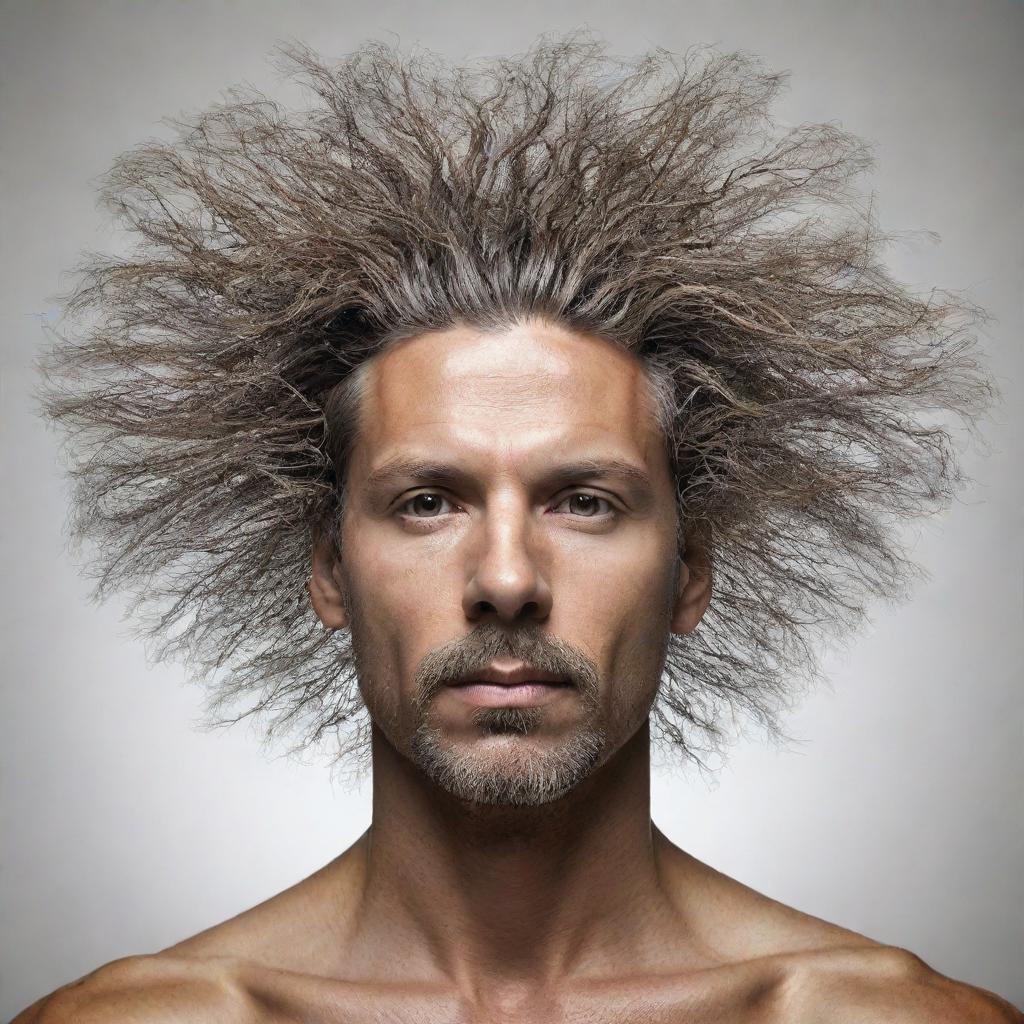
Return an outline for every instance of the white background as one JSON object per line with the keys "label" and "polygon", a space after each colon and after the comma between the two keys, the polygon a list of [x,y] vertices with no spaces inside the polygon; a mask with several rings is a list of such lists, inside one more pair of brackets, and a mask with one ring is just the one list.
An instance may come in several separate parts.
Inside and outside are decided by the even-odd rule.
{"label": "white background", "polygon": [[654,819],[675,842],[719,869],[785,903],[918,953],[935,968],[1024,1004],[1024,830],[1022,670],[1022,325],[1024,137],[1024,7],[1017,3],[690,2],[686,0],[450,2],[22,2],[2,4],[0,83],[3,260],[0,491],[0,672],[0,1017],[6,1018],[39,995],[115,957],[160,948],[265,898],[324,864],[355,839],[368,823],[369,784],[355,794],[331,783],[328,768],[269,757],[245,728],[213,734],[195,730],[202,696],[176,666],[149,667],[114,604],[96,608],[63,547],[66,489],[58,469],[55,439],[30,412],[31,362],[80,251],[109,245],[113,235],[94,202],[95,180],[118,153],[148,136],[170,134],[158,119],[203,108],[239,81],[282,93],[268,56],[275,42],[293,36],[337,57],[371,36],[424,45],[457,59],[526,49],[540,31],[590,25],[626,56],[660,45],[678,51],[700,41],[752,51],[793,76],[777,112],[783,122],[832,120],[876,143],[878,208],[884,228],[936,230],[942,244],[919,242],[892,252],[890,266],[909,285],[959,288],[996,317],[983,336],[1007,400],[988,430],[992,453],[967,452],[964,465],[974,481],[950,511],[916,531],[915,552],[932,576],[904,607],[877,607],[872,626],[846,654],[827,661],[829,681],[785,723],[799,742],[779,751],[752,736],[737,746],[714,785],[694,773],[655,780]]}

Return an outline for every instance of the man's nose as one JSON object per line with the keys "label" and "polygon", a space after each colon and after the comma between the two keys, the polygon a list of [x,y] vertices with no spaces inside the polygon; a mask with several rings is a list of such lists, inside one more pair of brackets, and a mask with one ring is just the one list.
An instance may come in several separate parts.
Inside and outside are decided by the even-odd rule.
{"label": "man's nose", "polygon": [[549,616],[551,608],[551,590],[537,559],[536,540],[536,525],[531,518],[535,513],[507,500],[501,507],[490,510],[479,525],[479,535],[475,540],[463,602],[464,611],[468,619],[477,621],[491,614],[504,623],[511,624],[523,621],[542,621]]}

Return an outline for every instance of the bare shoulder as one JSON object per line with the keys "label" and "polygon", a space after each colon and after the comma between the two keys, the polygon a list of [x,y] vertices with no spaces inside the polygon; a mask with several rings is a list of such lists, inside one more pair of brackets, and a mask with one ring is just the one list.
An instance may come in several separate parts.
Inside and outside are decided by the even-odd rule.
{"label": "bare shoulder", "polygon": [[131,957],[110,963],[77,982],[63,987],[22,1012],[11,1024],[281,1024],[285,1021],[309,1024],[366,1024],[383,1020],[398,1021],[437,1019],[454,1022],[466,1019],[462,1002],[449,988],[405,981],[399,977],[382,982],[341,979],[278,968],[244,958],[224,956],[188,956],[166,951],[148,956]]}
{"label": "bare shoulder", "polygon": [[684,905],[686,919],[697,922],[706,945],[721,957],[726,968],[710,975],[717,985],[729,985],[749,976],[752,993],[759,994],[765,1008],[765,1018],[791,1024],[797,1022],[845,1024],[1024,1024],[1024,1015],[998,995],[940,974],[916,955],[787,906],[714,869],[665,841],[660,845],[665,862],[683,882],[677,887],[685,901],[687,892],[713,894],[702,909],[699,901]]}
{"label": "bare shoulder", "polygon": [[111,962],[80,979],[60,988],[23,1011],[11,1024],[189,1024],[248,1022],[259,1020],[243,986],[235,963],[227,958],[196,959],[156,954],[129,957]]}
{"label": "bare shoulder", "polygon": [[836,1024],[870,1024],[882,1020],[895,1024],[1024,1024],[1024,1016],[1007,1001],[988,991],[950,978],[934,970],[916,955],[902,948],[880,945],[872,948],[830,949],[793,958],[785,986],[785,1019],[797,1021],[827,1020]]}

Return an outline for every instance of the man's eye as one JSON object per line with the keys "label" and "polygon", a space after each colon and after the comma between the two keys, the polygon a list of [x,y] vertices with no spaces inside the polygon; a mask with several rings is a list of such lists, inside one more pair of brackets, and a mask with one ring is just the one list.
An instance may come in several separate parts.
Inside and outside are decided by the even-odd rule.
{"label": "man's eye", "polygon": [[435,517],[443,511],[442,505],[448,500],[435,493],[425,492],[413,496],[400,507],[399,511],[406,512],[416,518],[430,518]]}
{"label": "man's eye", "polygon": [[578,492],[569,496],[559,503],[558,508],[568,504],[570,513],[586,517],[597,517],[615,509],[608,500],[599,496],[585,492]]}

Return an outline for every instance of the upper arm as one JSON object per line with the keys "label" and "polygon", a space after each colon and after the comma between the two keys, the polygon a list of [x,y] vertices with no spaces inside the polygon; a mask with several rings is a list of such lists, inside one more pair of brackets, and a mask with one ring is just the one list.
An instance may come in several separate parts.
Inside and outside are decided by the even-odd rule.
{"label": "upper arm", "polygon": [[896,947],[851,951],[830,957],[805,975],[796,1000],[802,1013],[795,1018],[808,1021],[826,1019],[837,1024],[872,1024],[883,1019],[890,1024],[1024,1024],[1024,1016],[1009,1003],[993,993],[952,979],[934,970],[912,952]]}
{"label": "upper arm", "polygon": [[246,1012],[244,994],[226,967],[155,956],[138,956],[115,961],[39,1000],[16,1017],[11,1024],[201,1024],[207,1020],[227,1024],[253,1020]]}

